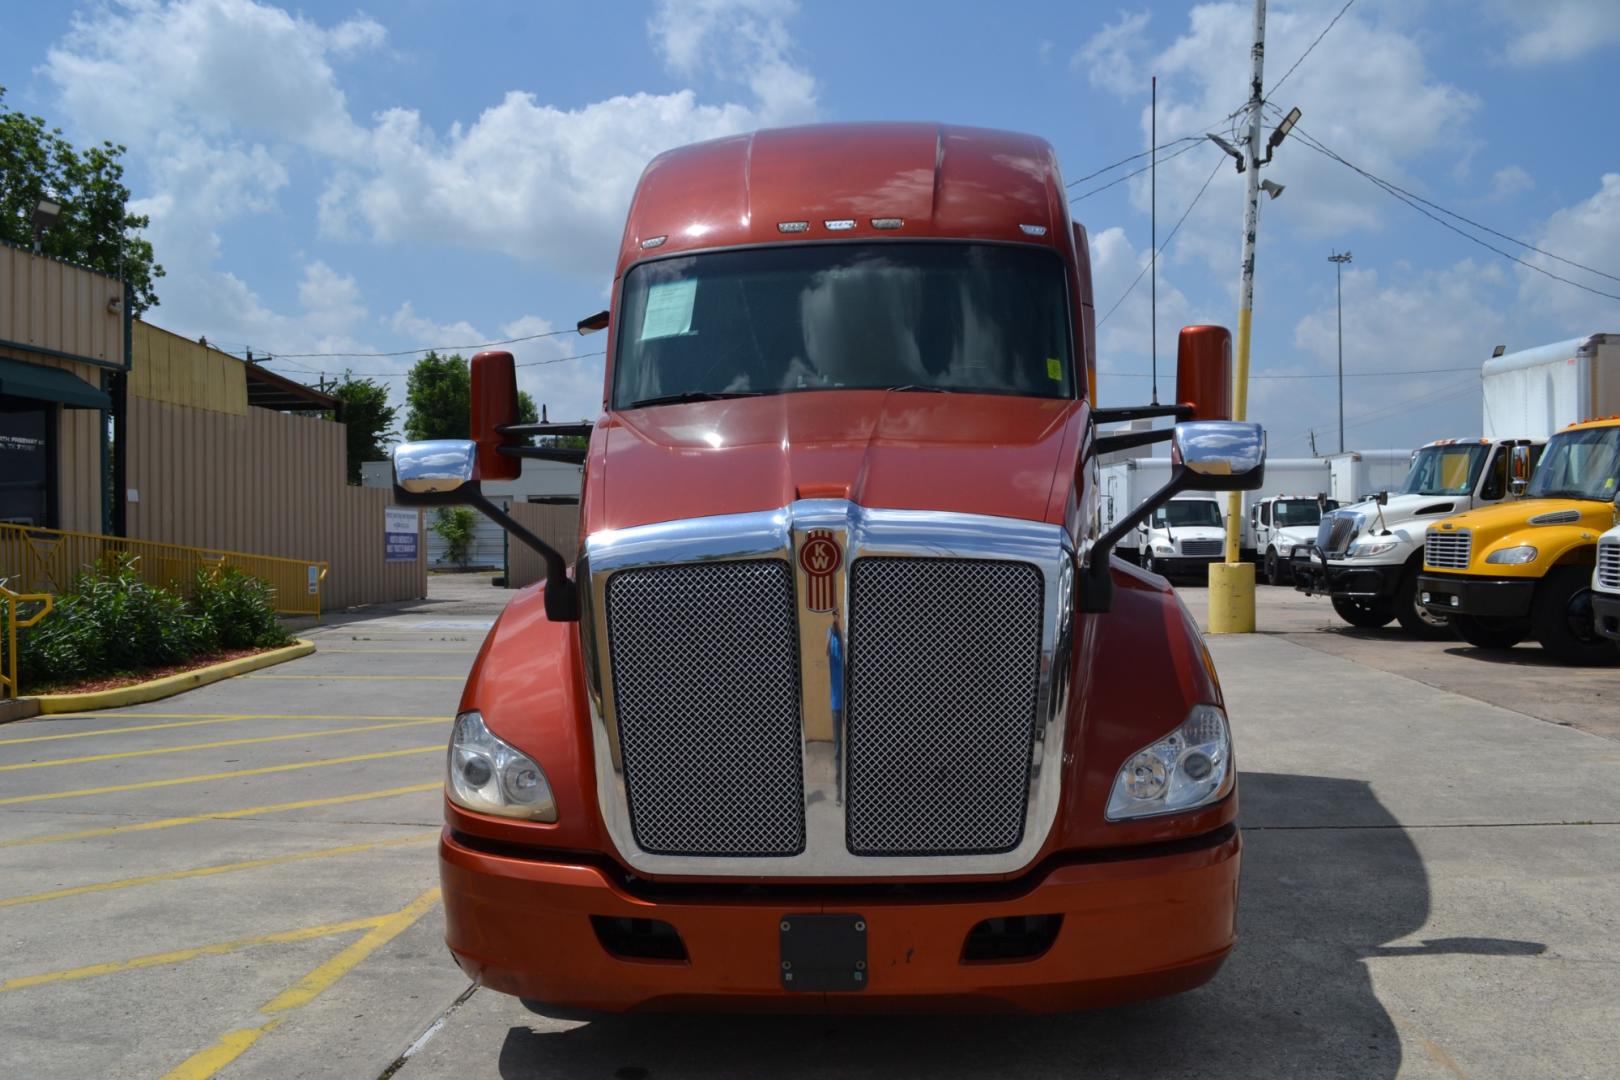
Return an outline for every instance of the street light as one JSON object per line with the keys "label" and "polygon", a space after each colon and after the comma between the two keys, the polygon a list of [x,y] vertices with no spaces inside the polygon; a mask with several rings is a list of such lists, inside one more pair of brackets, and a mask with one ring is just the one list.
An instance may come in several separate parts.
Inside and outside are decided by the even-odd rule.
{"label": "street light", "polygon": [[32,216],[32,222],[34,234],[34,252],[40,253],[42,245],[42,239],[44,231],[54,225],[60,216],[61,204],[57,201],[48,197],[42,197],[37,203]]}
{"label": "street light", "polygon": [[1345,449],[1344,430],[1343,358],[1342,311],[1342,266],[1352,260],[1352,253],[1348,251],[1341,253],[1335,252],[1329,256],[1329,261],[1336,264],[1338,324],[1338,380],[1339,452],[1343,453]]}

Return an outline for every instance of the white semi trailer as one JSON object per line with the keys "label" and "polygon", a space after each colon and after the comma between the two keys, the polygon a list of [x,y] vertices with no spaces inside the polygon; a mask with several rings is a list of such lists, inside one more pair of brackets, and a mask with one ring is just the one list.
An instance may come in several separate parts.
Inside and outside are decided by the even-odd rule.
{"label": "white semi trailer", "polygon": [[1339,616],[1356,627],[1375,628],[1396,620],[1411,635],[1434,638],[1451,636],[1448,618],[1421,606],[1416,581],[1422,566],[1425,531],[1436,520],[1509,498],[1517,480],[1526,479],[1547,437],[1568,424],[1620,408],[1620,334],[1593,334],[1490,358],[1482,367],[1484,437],[1436,440],[1413,453],[1405,478],[1385,495],[1346,506],[1323,518],[1314,543],[1293,549],[1295,587],[1308,594],[1329,596]]}

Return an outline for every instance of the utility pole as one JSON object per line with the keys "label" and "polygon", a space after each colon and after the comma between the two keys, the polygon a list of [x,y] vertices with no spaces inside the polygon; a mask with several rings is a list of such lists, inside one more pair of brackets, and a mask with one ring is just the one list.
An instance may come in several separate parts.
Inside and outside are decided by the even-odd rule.
{"label": "utility pole", "polygon": [[1345,449],[1344,426],[1343,348],[1342,321],[1342,266],[1352,260],[1352,253],[1348,251],[1341,253],[1335,251],[1328,260],[1336,264],[1337,309],[1338,329],[1338,409],[1339,431],[1339,450],[1342,454]]}

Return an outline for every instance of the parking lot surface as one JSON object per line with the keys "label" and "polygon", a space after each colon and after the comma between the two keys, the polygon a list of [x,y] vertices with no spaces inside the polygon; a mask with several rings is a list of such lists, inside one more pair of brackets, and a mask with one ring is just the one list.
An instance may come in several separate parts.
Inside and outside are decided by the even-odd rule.
{"label": "parking lot surface", "polygon": [[[1485,661],[1465,646],[1338,629],[1327,605],[1278,588],[1260,590],[1260,635],[1212,639],[1237,740],[1245,846],[1240,945],[1213,983],[1177,999],[1062,1017],[628,1017],[579,1020],[534,1015],[513,999],[471,987],[444,951],[434,854],[444,742],[472,654],[507,595],[474,579],[435,579],[432,601],[336,619],[312,631],[316,655],[144,707],[0,725],[0,1077],[456,1077],[1057,1076],[1613,1077],[1620,1049],[1620,799],[1620,672],[1550,667],[1531,645],[1507,663]],[[1185,589],[1189,609],[1203,619],[1203,590]]]}

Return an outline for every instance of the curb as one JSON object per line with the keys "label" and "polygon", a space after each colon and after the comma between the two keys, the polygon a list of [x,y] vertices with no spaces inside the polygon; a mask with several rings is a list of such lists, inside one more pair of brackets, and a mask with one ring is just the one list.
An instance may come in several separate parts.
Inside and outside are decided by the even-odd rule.
{"label": "curb", "polygon": [[43,695],[28,699],[38,703],[38,712],[45,715],[113,708],[155,701],[232,677],[313,654],[316,650],[315,643],[306,639],[298,639],[294,645],[116,689],[83,693]]}

